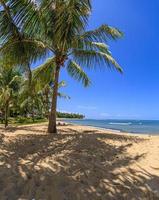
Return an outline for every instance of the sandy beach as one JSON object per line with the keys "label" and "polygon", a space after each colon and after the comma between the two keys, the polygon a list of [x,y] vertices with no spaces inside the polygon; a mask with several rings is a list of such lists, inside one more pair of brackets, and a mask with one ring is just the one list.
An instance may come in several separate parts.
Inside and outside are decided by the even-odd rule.
{"label": "sandy beach", "polygon": [[33,199],[38,200],[159,200],[159,136],[139,135],[134,135],[123,133],[116,133],[112,131],[102,130],[91,127],[73,125],[61,126],[58,127],[59,133],[57,136],[48,136],[46,132],[47,128],[46,124],[24,126],[13,128],[9,128],[6,132],[1,126],[0,133],[0,200],[29,200]]}

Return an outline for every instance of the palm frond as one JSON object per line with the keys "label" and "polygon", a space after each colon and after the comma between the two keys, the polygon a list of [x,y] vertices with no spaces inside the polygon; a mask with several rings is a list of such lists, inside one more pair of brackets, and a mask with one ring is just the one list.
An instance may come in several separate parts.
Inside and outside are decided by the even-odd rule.
{"label": "palm frond", "polygon": [[17,75],[16,74],[8,84],[8,86],[10,86],[14,84],[20,83],[22,81],[22,77]]}
{"label": "palm frond", "polygon": [[104,43],[96,42],[86,42],[87,47],[85,48],[89,50],[94,50],[109,54],[111,54],[109,50],[109,46]]}
{"label": "palm frond", "polygon": [[14,11],[14,20],[17,26],[21,28],[20,29],[31,36],[32,35],[33,37],[33,35],[37,37],[38,36],[42,36],[44,32],[43,31],[42,14],[40,11],[39,5],[38,1],[26,0],[10,0],[8,6],[9,4],[10,9]]}
{"label": "palm frond", "polygon": [[87,23],[91,8],[90,0],[84,0],[82,1],[76,0],[60,1],[54,0],[49,0],[43,2],[42,7],[43,13],[45,13],[45,17],[47,20],[48,33],[52,38],[54,40],[54,44],[52,45],[56,45],[55,44],[63,50],[66,50],[71,47],[72,41],[75,36],[79,33],[85,29]]}
{"label": "palm frond", "polygon": [[73,53],[74,57],[74,60],[79,63],[80,63],[80,65],[84,66],[91,69],[92,68],[98,67],[101,66],[103,67],[106,66],[109,68],[115,69],[121,73],[122,73],[122,69],[118,63],[115,60],[112,56],[110,52],[109,53],[105,52],[103,52],[92,50],[79,50],[75,49]]}
{"label": "palm frond", "polygon": [[61,81],[60,83],[59,81],[58,87],[60,88],[61,87],[65,87],[66,86],[66,82],[65,81]]}
{"label": "palm frond", "polygon": [[9,60],[9,59],[16,64],[22,65],[26,65],[29,63],[35,62],[38,59],[44,58],[48,54],[48,50],[44,43],[40,42],[42,41],[33,40],[28,38],[24,38],[20,40],[18,39],[12,38],[9,40],[1,46],[0,51],[0,52],[4,59]]}
{"label": "palm frond", "polygon": [[71,99],[70,96],[67,95],[63,93],[59,92],[58,95],[58,97],[66,99]]}
{"label": "palm frond", "polygon": [[74,78],[74,79],[78,81],[82,81],[83,85],[86,87],[90,85],[90,80],[86,74],[80,66],[81,65],[78,65],[75,61],[69,60],[67,66],[67,70],[70,76]]}
{"label": "palm frond", "polygon": [[55,62],[55,58],[53,57],[49,58],[48,58],[45,63],[41,65],[34,70],[33,71],[33,82],[37,82],[36,83],[38,82],[37,86],[41,88],[45,86],[47,84],[51,82],[53,82],[54,78]]}
{"label": "palm frond", "polygon": [[106,42],[111,39],[115,40],[122,37],[123,35],[123,34],[119,29],[111,27],[112,26],[105,25],[103,25],[98,28],[94,30],[85,32],[82,36],[79,36],[82,38],[87,41],[100,42]]}
{"label": "palm frond", "polygon": [[1,0],[0,3],[1,7],[0,14],[0,25],[1,23],[0,36],[1,40],[4,41],[10,37],[18,37],[20,39],[21,36],[20,36],[18,28],[16,25],[15,21],[14,20],[14,16],[9,6],[5,0]]}
{"label": "palm frond", "polygon": [[82,40],[78,38],[78,39],[73,45],[74,49],[90,50],[100,51],[108,54],[111,54],[109,50],[109,46],[105,43],[98,42],[94,42]]}

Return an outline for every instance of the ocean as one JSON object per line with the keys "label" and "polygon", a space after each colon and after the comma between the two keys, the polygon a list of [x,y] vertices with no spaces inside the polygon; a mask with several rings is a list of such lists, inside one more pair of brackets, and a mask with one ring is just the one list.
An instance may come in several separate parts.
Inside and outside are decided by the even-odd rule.
{"label": "ocean", "polygon": [[75,124],[91,126],[101,128],[110,129],[122,132],[136,133],[140,133],[142,134],[147,133],[145,134],[159,135],[159,120],[114,120],[116,119],[110,120],[112,119],[106,120],[97,120],[93,119],[75,120],[77,119],[69,120],[69,119],[64,121],[68,122],[73,123]]}

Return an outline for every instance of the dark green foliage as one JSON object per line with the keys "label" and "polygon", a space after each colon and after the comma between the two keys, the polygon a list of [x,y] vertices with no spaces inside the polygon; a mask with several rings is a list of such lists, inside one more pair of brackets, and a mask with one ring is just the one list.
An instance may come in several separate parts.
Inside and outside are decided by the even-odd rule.
{"label": "dark green foliage", "polygon": [[57,117],[60,118],[64,118],[77,119],[83,119],[86,117],[84,115],[80,114],[73,113],[69,113],[57,112]]}
{"label": "dark green foliage", "polygon": [[19,116],[18,117],[14,117],[14,118],[11,117],[7,120],[9,120],[9,124],[16,125],[24,125],[36,123],[40,123],[47,122],[47,119],[45,118],[39,117],[35,117],[34,122],[33,121],[31,117],[27,117]]}

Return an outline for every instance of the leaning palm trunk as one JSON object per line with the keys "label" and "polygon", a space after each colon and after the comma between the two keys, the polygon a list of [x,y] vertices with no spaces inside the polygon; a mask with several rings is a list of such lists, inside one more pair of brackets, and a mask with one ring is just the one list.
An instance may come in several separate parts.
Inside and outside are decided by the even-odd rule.
{"label": "leaning palm trunk", "polygon": [[57,134],[56,121],[56,114],[57,102],[58,88],[59,74],[60,70],[60,66],[58,65],[56,66],[55,77],[53,89],[53,92],[51,105],[51,109],[49,118],[48,133],[53,134]]}

